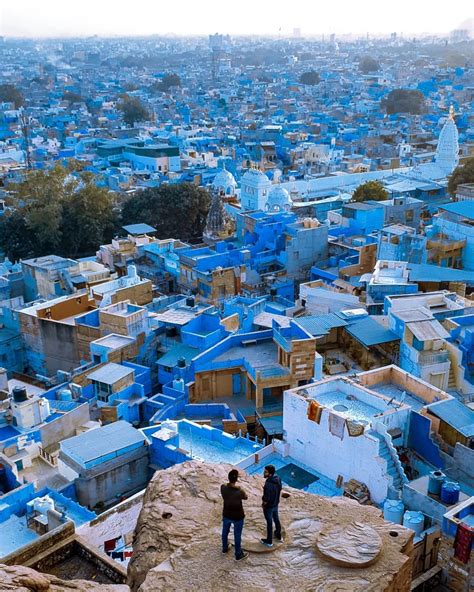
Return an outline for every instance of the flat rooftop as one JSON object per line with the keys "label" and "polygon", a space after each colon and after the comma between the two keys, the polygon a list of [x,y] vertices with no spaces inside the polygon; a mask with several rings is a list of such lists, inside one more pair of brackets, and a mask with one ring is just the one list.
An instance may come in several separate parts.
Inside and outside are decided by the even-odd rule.
{"label": "flat rooftop", "polygon": [[380,384],[377,384],[370,388],[389,398],[408,405],[415,411],[421,410],[427,403],[409,391],[408,391],[393,383],[384,383]]}
{"label": "flat rooftop", "polygon": [[382,393],[377,388],[373,389],[362,386],[346,377],[328,379],[291,390],[290,392],[302,395],[314,400],[326,408],[349,419],[369,423],[374,418],[401,408],[407,409],[408,405],[403,403],[392,395],[390,398]]}
{"label": "flat rooftop", "polygon": [[357,420],[369,421],[375,416],[380,413],[380,410],[373,406],[361,401],[354,395],[349,395],[339,390],[334,390],[319,395],[315,397],[320,404],[329,409],[336,411],[340,414],[352,419]]}
{"label": "flat rooftop", "polygon": [[119,364],[113,363],[108,363],[103,366],[97,370],[86,376],[90,381],[95,381],[110,385],[134,373],[134,369],[129,367],[123,366]]}
{"label": "flat rooftop", "polygon": [[273,340],[270,338],[267,340],[258,342],[247,346],[237,345],[217,356],[213,361],[221,362],[237,360],[244,358],[248,361],[251,366],[257,369],[272,366],[278,366],[278,353],[277,346]]}
{"label": "flat rooftop", "polygon": [[116,453],[130,447],[145,443],[146,440],[143,434],[126,421],[120,420],[111,424],[85,432],[77,436],[64,440],[60,443],[61,451],[75,461],[84,466],[88,463],[100,458]]}
{"label": "flat rooftop", "polygon": [[182,307],[168,310],[162,313],[158,313],[155,315],[155,319],[161,322],[166,323],[183,326],[195,318],[201,311],[197,311],[192,308],[186,308]]}
{"label": "flat rooftop", "polygon": [[118,335],[120,334],[111,334],[104,337],[98,339],[92,342],[92,343],[111,349],[117,349],[133,344],[135,340],[133,337]]}
{"label": "flat rooftop", "polygon": [[283,456],[277,452],[273,453],[265,457],[259,462],[249,466],[244,470],[249,474],[263,474],[264,467],[269,464],[273,464],[284,485],[296,488],[317,495],[332,497],[342,495],[343,490],[337,487],[335,482],[317,471],[300,462],[289,456]]}

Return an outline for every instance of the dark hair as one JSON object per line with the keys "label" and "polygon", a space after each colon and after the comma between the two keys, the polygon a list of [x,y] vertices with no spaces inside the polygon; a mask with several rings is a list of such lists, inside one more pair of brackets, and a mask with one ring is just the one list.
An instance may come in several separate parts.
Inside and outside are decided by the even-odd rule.
{"label": "dark hair", "polygon": [[238,479],[239,474],[237,469],[232,469],[228,474],[228,479],[230,483],[236,483],[236,482]]}
{"label": "dark hair", "polygon": [[268,465],[266,466],[265,467],[265,471],[267,471],[270,475],[274,475],[276,471],[276,470],[274,465]]}

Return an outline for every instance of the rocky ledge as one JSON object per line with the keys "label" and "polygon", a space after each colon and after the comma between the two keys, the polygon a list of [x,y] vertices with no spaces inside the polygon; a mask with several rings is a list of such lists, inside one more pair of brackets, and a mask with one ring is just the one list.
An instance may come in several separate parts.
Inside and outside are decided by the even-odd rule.
{"label": "rocky ledge", "polygon": [[[156,473],[147,490],[135,533],[134,554],[130,565],[128,582],[133,592],[180,591],[194,589],[219,592],[237,588],[251,591],[288,590],[332,592],[379,591],[402,591],[410,589],[412,532],[384,521],[380,511],[376,507],[364,506],[346,498],[325,498],[288,488],[289,496],[281,499],[280,516],[285,532],[285,542],[274,547],[271,552],[263,552],[259,540],[265,532],[261,503],[263,477],[242,474],[239,483],[248,494],[248,501],[244,502],[246,515],[243,542],[250,555],[244,562],[235,562],[232,553],[222,555],[220,541],[222,506],[219,486],[226,481],[230,465],[211,465],[192,461]],[[325,543],[319,547],[331,548],[326,556],[317,547],[317,541],[323,538]],[[360,559],[366,552],[372,556],[365,562]],[[331,537],[341,537],[341,541],[327,540]]]}
{"label": "rocky ledge", "polygon": [[266,531],[260,502],[264,477],[242,474],[239,483],[248,494],[248,501],[244,502],[246,515],[243,542],[250,555],[243,562],[235,562],[232,552],[222,555],[220,540],[222,505],[219,486],[226,481],[230,465],[213,465],[192,461],[156,473],[148,486],[135,533],[133,558],[129,566],[128,586],[100,584],[82,580],[67,581],[20,566],[0,566],[0,590],[20,592],[53,592],[74,591],[83,592],[150,592],[194,590],[213,592],[240,589],[250,591],[348,592],[404,592],[410,590],[411,572],[412,531],[386,522],[377,508],[358,504],[346,498],[324,498],[287,487],[280,503],[280,516],[285,531],[284,542],[269,549],[258,543]]}
{"label": "rocky ledge", "polygon": [[114,592],[129,592],[128,585],[100,584],[87,580],[72,580],[66,581],[51,575],[40,573],[30,568],[21,566],[8,566],[0,564],[0,591],[3,592]]}

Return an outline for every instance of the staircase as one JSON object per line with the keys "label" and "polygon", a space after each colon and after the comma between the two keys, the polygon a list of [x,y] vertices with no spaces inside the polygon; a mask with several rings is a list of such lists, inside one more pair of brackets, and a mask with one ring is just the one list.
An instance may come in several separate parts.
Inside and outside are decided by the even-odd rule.
{"label": "staircase", "polygon": [[448,384],[447,389],[450,390],[455,390],[457,385],[454,373],[453,366],[452,362],[451,362],[449,371]]}
{"label": "staircase", "polygon": [[398,490],[402,489],[404,483],[409,482],[404,472],[401,464],[398,458],[398,454],[394,459],[394,453],[390,451],[389,447],[384,437],[380,434],[374,431],[373,434],[379,441],[379,456],[385,460],[387,464],[387,473],[392,479],[392,487]]}

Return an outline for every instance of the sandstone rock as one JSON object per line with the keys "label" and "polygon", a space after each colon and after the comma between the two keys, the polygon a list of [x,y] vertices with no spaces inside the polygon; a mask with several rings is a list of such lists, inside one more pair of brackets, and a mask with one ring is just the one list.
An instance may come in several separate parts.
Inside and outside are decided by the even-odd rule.
{"label": "sandstone rock", "polygon": [[73,591],[80,592],[130,592],[128,585],[118,585],[98,584],[87,580],[73,580],[65,581],[48,574],[42,574],[30,568],[21,566],[8,566],[0,564],[0,592],[60,592]]}
{"label": "sandstone rock", "polygon": [[[211,465],[192,461],[156,473],[147,490],[135,533],[134,554],[129,569],[129,581],[132,591],[145,592],[195,590],[219,592],[237,588],[252,591],[287,590],[331,592],[381,591],[402,592],[410,588],[412,532],[384,521],[380,511],[374,507],[360,505],[346,498],[323,498],[289,488],[290,496],[281,500],[280,515],[285,531],[285,543],[275,547],[272,553],[253,553],[243,562],[235,562],[231,553],[222,555],[220,545],[222,501],[220,495],[220,485],[225,482],[230,465]],[[338,566],[321,556],[316,550],[316,542],[321,531],[327,532],[335,525],[346,530],[355,521],[365,524],[377,533],[381,541],[381,553],[371,566],[357,569]],[[245,505],[244,547],[251,549],[266,530],[261,507],[262,477],[242,474],[239,483],[246,491],[249,498]]]}

